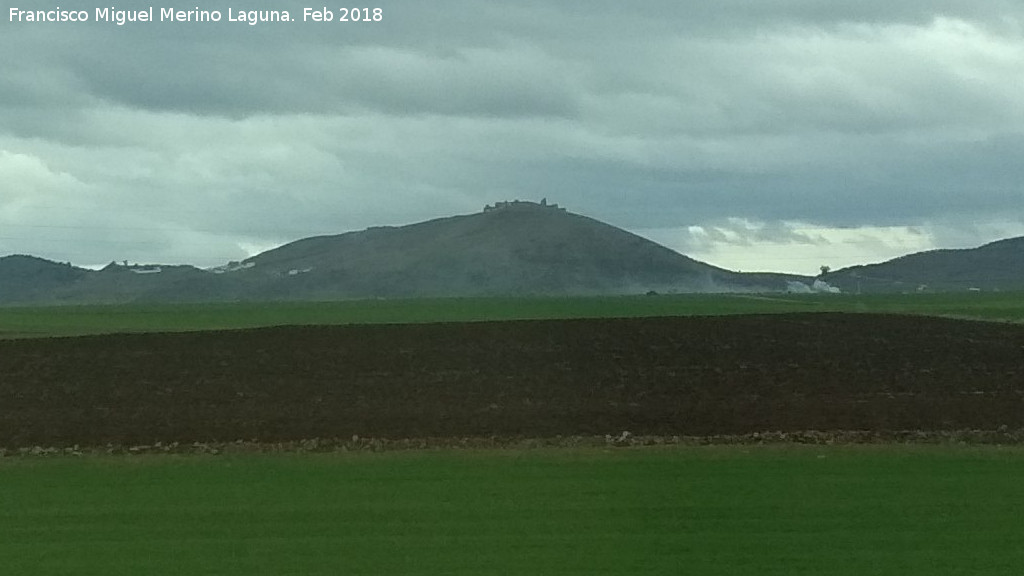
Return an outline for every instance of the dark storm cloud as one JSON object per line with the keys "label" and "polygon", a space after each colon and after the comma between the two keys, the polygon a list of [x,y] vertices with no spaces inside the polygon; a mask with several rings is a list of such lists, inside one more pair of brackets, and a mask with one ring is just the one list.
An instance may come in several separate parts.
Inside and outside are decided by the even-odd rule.
{"label": "dark storm cloud", "polygon": [[[479,2],[393,2],[385,5],[385,30],[306,23],[251,26],[226,22],[202,24],[142,24],[114,28],[104,23],[51,26],[44,32],[21,24],[8,38],[8,44],[38,44],[23,71],[43,72],[51,94],[58,93],[70,102],[88,94],[115,104],[147,109],[238,117],[257,113],[347,113],[376,108],[389,113],[523,115],[536,108],[538,114],[572,116],[574,99],[591,91],[655,96],[660,92],[687,97],[685,83],[720,83],[719,74],[744,73],[730,80],[745,89],[764,82],[766,75],[787,72],[770,67],[775,59],[828,44],[830,29],[845,25],[924,25],[947,13],[995,25],[1006,19],[997,2],[976,6],[960,2],[885,3],[771,2],[649,2],[635,7],[616,2],[491,4]],[[723,90],[719,93],[737,109],[755,99],[749,115],[758,115],[776,99],[818,116],[818,120],[864,128],[863,118],[842,118],[843,109],[809,110],[800,100],[802,85],[789,92],[768,81],[764,93]],[[772,50],[771,42],[758,42],[757,37],[786,28],[810,39],[802,46],[777,47],[781,53],[751,54],[750,50]],[[811,71],[807,80],[839,92],[851,86],[830,84],[825,71]],[[301,14],[302,3],[280,2],[253,7],[289,8],[293,17]],[[227,5],[212,3],[201,7],[226,11]],[[797,73],[806,73],[805,62],[795,61]],[[835,94],[825,94],[824,105],[833,102]],[[736,39],[750,44],[735,48]]]}
{"label": "dark storm cloud", "polygon": [[[626,228],[731,230],[729,240],[816,243],[815,237],[788,236],[795,221],[820,227],[917,226],[959,231],[935,238],[983,237],[986,221],[1023,222],[1024,110],[1018,100],[1024,80],[1024,9],[1018,1],[789,1],[503,2],[453,0],[436,2],[386,2],[380,24],[186,24],[0,24],[0,51],[18,56],[0,60],[0,167],[6,181],[0,193],[0,225],[6,228],[0,252],[34,251],[64,259],[56,238],[75,245],[75,260],[96,263],[113,259],[111,247],[127,247],[149,260],[188,260],[210,264],[291,238],[473,211],[494,200],[543,197]],[[303,5],[284,0],[246,5],[253,9],[287,9],[300,18]],[[200,8],[227,10],[229,4],[205,3]]]}

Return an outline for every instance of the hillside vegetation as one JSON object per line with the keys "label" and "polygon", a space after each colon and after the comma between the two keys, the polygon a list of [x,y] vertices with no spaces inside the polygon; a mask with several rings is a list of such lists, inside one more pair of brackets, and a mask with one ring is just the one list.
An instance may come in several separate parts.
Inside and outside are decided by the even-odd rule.
{"label": "hillside vegetation", "polygon": [[943,292],[1024,290],[1024,236],[995,242],[971,249],[942,249],[911,254],[881,263],[847,268],[825,275],[824,279],[832,285],[840,287],[844,292]]}

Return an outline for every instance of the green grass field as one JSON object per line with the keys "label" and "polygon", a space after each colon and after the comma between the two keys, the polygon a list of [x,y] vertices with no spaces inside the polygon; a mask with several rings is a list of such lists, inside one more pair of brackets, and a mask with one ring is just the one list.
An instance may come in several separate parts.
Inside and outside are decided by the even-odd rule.
{"label": "green grass field", "polygon": [[[449,450],[369,454],[314,454],[113,456],[0,458],[0,574],[25,575],[216,574],[220,575],[415,574],[666,574],[851,575],[1016,574],[1024,572],[1024,447],[945,446],[745,446],[465,451]],[[471,299],[321,303],[39,308],[0,308],[0,337],[43,336],[115,332],[218,329],[294,324],[465,321],[504,319],[733,314],[808,311],[893,312],[1024,322],[1024,294],[881,296],[680,296],[556,299]]]}
{"label": "green grass field", "polygon": [[1024,568],[1024,485],[1024,448],[987,447],[896,447],[719,446],[597,450],[440,451],[370,454],[97,457],[0,459],[0,566],[5,575],[217,574],[221,575],[448,574],[669,574],[850,575],[1019,574]]}
{"label": "green grass field", "polygon": [[909,313],[1020,322],[1024,320],[1024,293],[959,293],[951,294],[868,295],[677,295],[617,297],[545,298],[488,298],[354,301],[315,303],[266,303],[42,307],[18,307],[0,308],[0,337],[51,336],[120,332],[228,329],[295,324],[391,323],[566,318],[741,314],[828,311]]}

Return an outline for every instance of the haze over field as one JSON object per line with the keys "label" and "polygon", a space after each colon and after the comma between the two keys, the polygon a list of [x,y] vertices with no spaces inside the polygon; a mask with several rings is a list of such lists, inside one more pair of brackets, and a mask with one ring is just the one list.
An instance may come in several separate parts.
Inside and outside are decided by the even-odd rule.
{"label": "haze over field", "polygon": [[[220,265],[299,238],[474,212],[497,200],[546,198],[722,268],[816,274],[819,267],[870,263],[929,248],[962,248],[1024,233],[1024,108],[1019,103],[1024,77],[1024,4],[1013,1],[808,2],[803,0],[605,2],[385,1],[381,23],[325,23],[19,23],[0,16],[0,51],[20,56],[0,60],[0,254],[25,253],[83,265],[101,265],[113,260]],[[287,10],[301,18],[301,3],[253,2],[246,8]],[[226,11],[231,3],[211,0],[198,7]],[[22,9],[53,9],[51,3],[29,0]]]}

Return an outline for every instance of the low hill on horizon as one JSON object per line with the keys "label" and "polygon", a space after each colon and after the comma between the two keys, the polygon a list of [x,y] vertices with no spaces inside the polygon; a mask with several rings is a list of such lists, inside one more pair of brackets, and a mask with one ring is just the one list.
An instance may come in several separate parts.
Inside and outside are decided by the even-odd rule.
{"label": "low hill on horizon", "polygon": [[650,293],[783,292],[787,282],[805,277],[782,274],[743,274],[719,268],[690,258],[637,235],[544,202],[500,202],[478,213],[446,217],[403,226],[372,227],[364,230],[297,240],[238,262],[206,270],[188,266],[110,264],[101,270],[90,270],[27,256],[12,256],[0,259],[0,304],[77,304],[86,303],[323,300],[420,297],[621,295]]}
{"label": "low hill on horizon", "polygon": [[590,218],[547,205],[528,202],[508,202],[479,213],[442,218],[400,227],[376,227],[358,232],[308,238],[281,246],[243,261],[238,276],[263,276],[262,295],[271,297],[300,293],[313,298],[329,293],[351,297],[485,296],[494,295],[600,295],[657,292],[709,292],[770,291],[784,288],[784,281],[771,275],[744,275],[696,261],[644,238]]}
{"label": "low hill on horizon", "polygon": [[[101,270],[91,270],[26,255],[0,257],[0,305],[113,304],[134,302],[319,301],[377,298],[622,295],[652,293],[785,292],[795,287],[810,290],[813,278],[789,274],[735,272],[697,261],[635,234],[546,203],[517,201],[497,203],[478,213],[446,217],[403,226],[372,227],[365,230],[300,239],[240,261],[206,270],[187,265],[112,263]],[[882,263],[841,269],[818,278],[846,292],[905,292],[917,290],[939,291],[1024,289],[1024,237],[999,241],[971,250],[938,250],[913,254]]]}
{"label": "low hill on horizon", "polygon": [[940,249],[910,254],[880,263],[849,267],[826,274],[822,279],[846,292],[950,292],[975,290],[992,291],[1024,290],[1024,236],[992,242],[975,248],[963,249]]}
{"label": "low hill on horizon", "polygon": [[59,263],[30,255],[17,254],[0,257],[0,304],[11,302],[30,302],[40,300],[48,300],[54,292],[59,292],[63,287],[77,283],[87,277],[91,271],[65,263]]}

